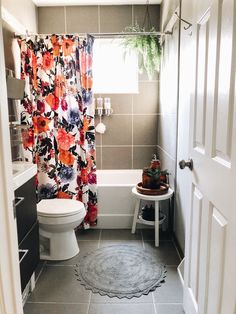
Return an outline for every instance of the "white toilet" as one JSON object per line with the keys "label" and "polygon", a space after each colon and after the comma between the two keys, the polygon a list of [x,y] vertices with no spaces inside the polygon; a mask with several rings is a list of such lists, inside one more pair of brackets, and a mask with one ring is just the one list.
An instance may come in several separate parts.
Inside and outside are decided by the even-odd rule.
{"label": "white toilet", "polygon": [[74,230],[83,220],[86,214],[85,208],[82,202],[70,199],[42,199],[37,205],[37,211],[39,223],[40,247],[40,258],[46,260],[65,260],[71,258],[79,253],[79,248]]}

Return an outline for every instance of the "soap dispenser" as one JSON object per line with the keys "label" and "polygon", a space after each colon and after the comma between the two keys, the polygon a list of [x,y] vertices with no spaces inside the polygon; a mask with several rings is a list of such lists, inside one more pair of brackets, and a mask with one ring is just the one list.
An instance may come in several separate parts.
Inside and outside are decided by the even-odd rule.
{"label": "soap dispenser", "polygon": [[158,160],[155,154],[154,154],[151,161],[150,166],[151,167],[146,167],[143,169],[142,180],[142,186],[143,188],[152,189],[160,189],[161,181],[160,176],[161,178],[161,164],[159,158]]}

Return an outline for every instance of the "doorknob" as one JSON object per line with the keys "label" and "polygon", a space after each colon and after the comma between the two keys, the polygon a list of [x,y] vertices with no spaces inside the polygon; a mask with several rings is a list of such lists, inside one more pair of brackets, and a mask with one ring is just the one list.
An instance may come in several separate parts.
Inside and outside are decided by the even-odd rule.
{"label": "doorknob", "polygon": [[193,160],[191,159],[188,160],[190,161],[181,160],[179,163],[180,170],[181,169],[185,169],[183,168],[188,167],[192,172],[193,168]]}

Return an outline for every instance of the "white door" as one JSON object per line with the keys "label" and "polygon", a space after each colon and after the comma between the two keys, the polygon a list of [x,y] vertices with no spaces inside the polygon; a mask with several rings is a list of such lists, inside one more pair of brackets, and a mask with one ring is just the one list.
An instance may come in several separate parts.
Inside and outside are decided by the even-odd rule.
{"label": "white door", "polygon": [[[190,71],[192,78],[192,89],[190,93],[190,156],[193,160],[194,169],[191,173],[191,203],[188,211],[186,229],[184,307],[186,314],[235,314],[236,286],[236,137],[236,90],[235,86],[236,44],[236,0],[195,0],[191,1],[193,5],[189,7],[189,0],[183,0],[183,18],[188,19],[188,16],[184,15],[189,10],[189,15],[193,24],[192,31],[192,36],[189,36],[189,44],[192,48],[189,57],[192,65]],[[180,82],[180,86],[184,87],[185,82]],[[187,174],[190,169],[184,169]]]}
{"label": "white door", "polygon": [[0,1],[0,314],[23,314],[21,295],[20,278],[18,248],[16,228],[16,224],[13,215],[12,201],[14,197],[13,191],[11,157],[10,145],[9,124],[6,82],[2,29],[1,8],[1,0]]}

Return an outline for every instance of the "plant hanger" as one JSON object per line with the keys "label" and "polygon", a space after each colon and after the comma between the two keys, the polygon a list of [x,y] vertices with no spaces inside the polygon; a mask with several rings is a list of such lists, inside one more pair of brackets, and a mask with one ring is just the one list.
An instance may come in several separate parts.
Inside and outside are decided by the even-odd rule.
{"label": "plant hanger", "polygon": [[151,18],[149,10],[149,0],[146,3],[146,7],[144,19],[142,27],[143,30],[145,30],[146,21],[148,23],[147,26],[150,31],[153,27],[151,22]]}
{"label": "plant hanger", "polygon": [[[125,53],[133,51],[136,52],[139,58],[139,72],[143,72],[144,68],[147,73],[150,80],[154,77],[155,72],[159,72],[160,64],[161,51],[160,36],[156,31],[151,22],[149,7],[149,0],[147,0],[144,18],[142,25],[135,24],[135,25],[127,27],[124,31],[132,32],[137,36],[127,37],[123,39],[123,45],[125,49]],[[146,32],[145,29],[146,24],[148,28],[148,32]]]}

